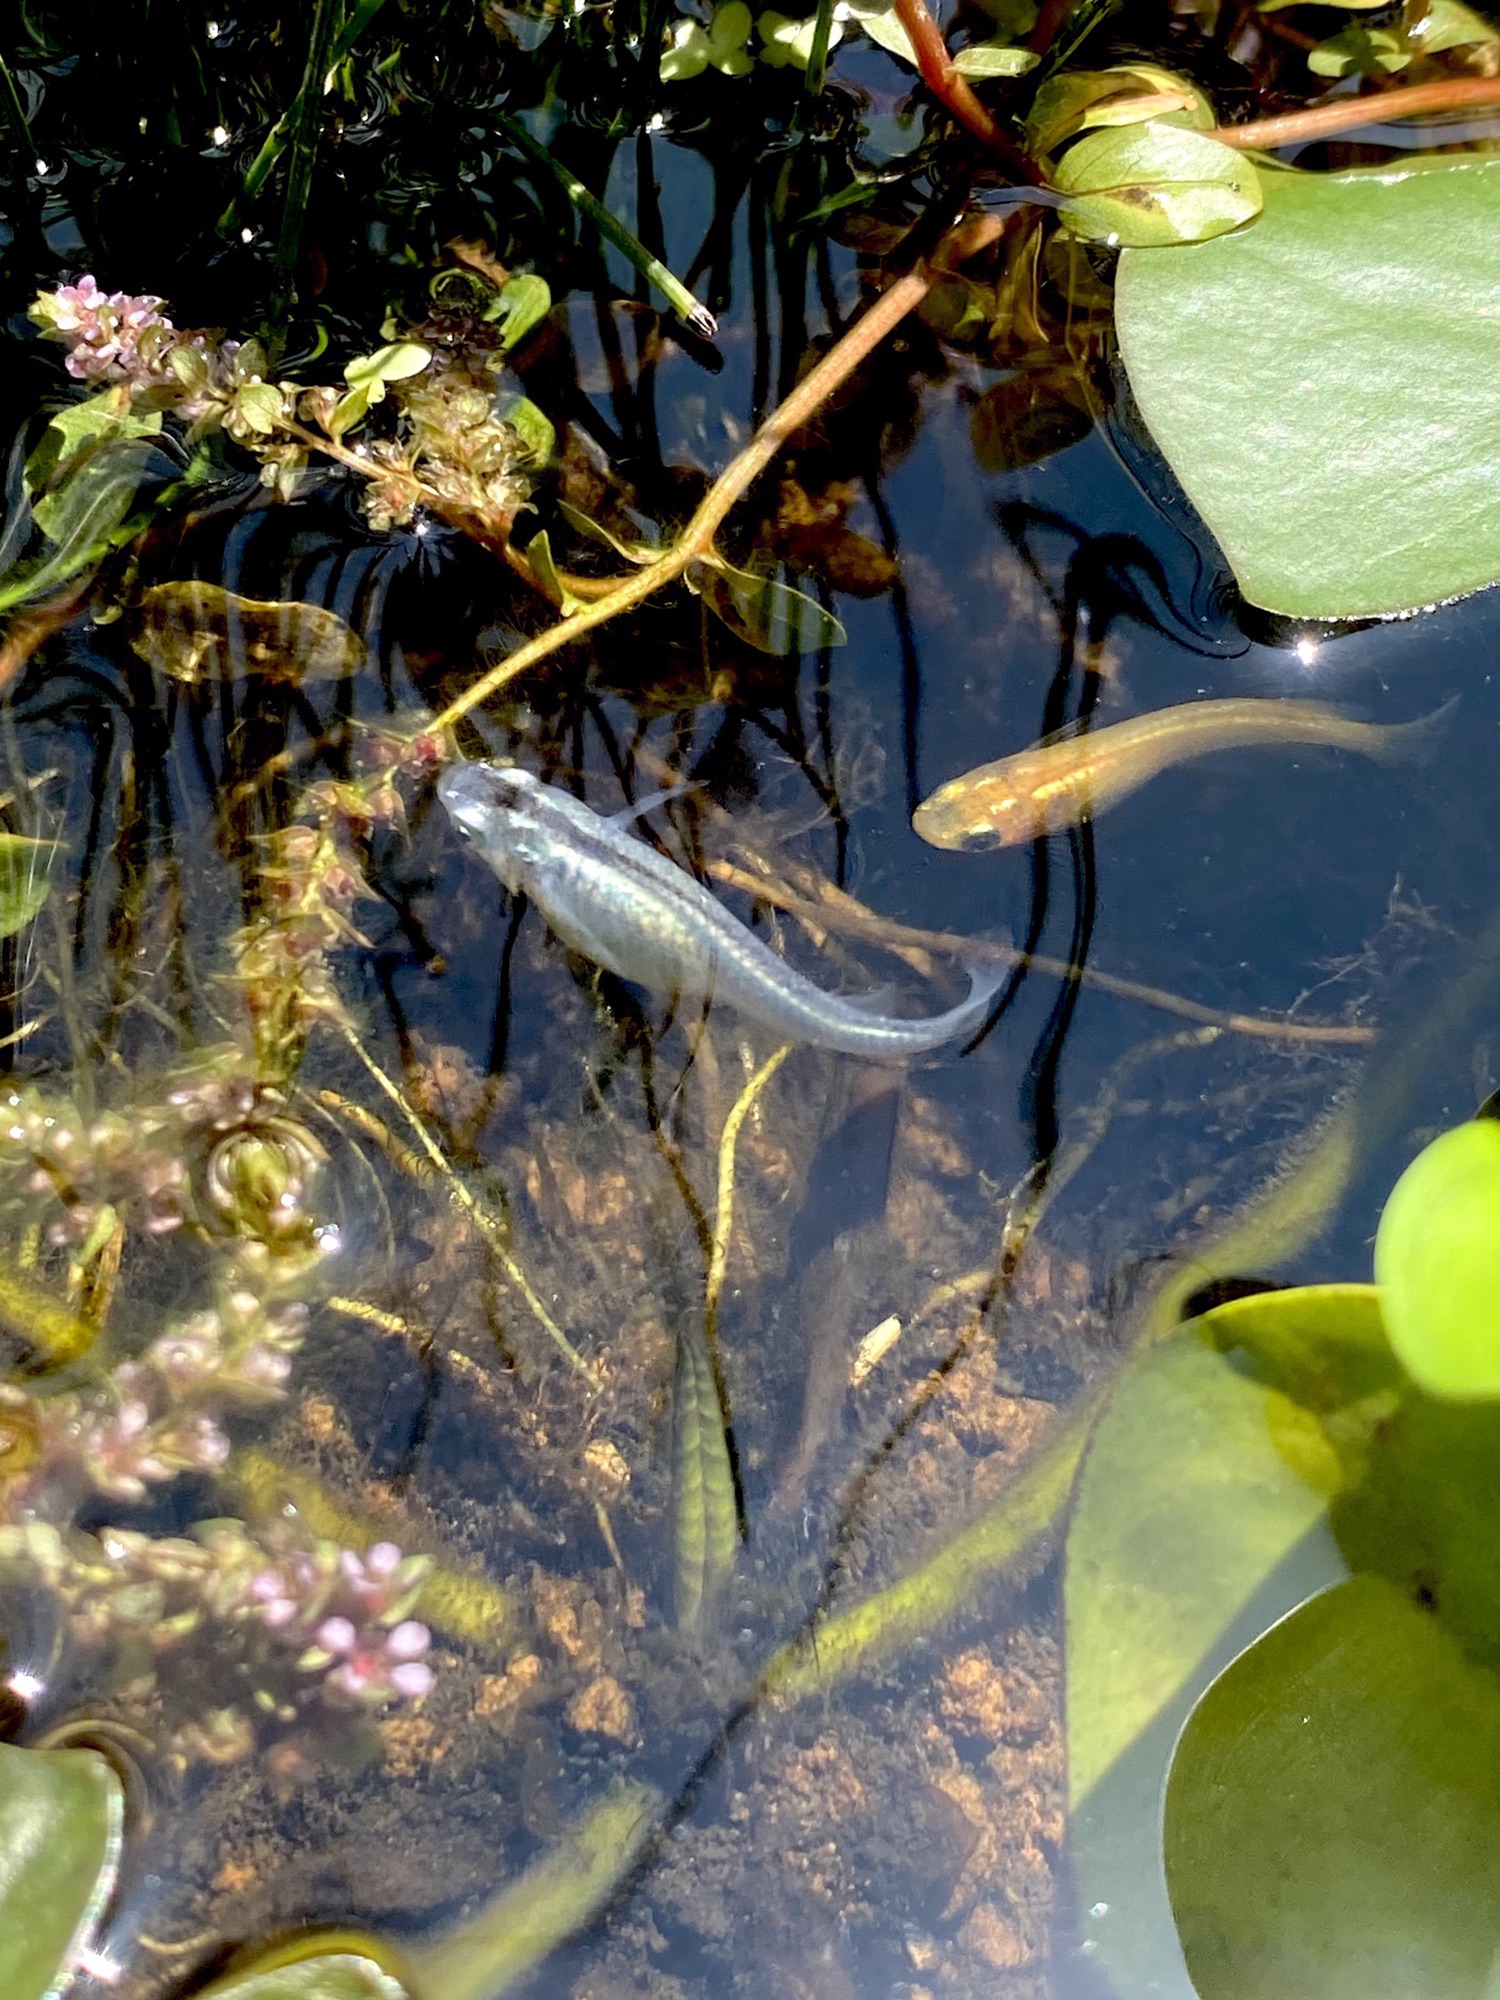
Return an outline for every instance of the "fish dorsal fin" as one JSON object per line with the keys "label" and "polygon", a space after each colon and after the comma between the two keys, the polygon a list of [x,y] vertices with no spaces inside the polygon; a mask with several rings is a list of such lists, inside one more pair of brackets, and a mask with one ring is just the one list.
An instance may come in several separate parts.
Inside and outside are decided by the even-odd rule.
{"label": "fish dorsal fin", "polygon": [[609,816],[608,824],[621,828],[629,827],[635,821],[666,803],[685,796],[702,788],[702,781],[691,781],[652,792]]}

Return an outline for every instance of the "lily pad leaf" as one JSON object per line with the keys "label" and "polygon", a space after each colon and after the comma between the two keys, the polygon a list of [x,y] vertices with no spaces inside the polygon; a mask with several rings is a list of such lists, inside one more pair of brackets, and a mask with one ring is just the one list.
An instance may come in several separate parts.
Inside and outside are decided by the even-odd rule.
{"label": "lily pad leaf", "polygon": [[106,1759],[87,1750],[38,1751],[0,1744],[0,1990],[8,2000],[55,2000],[70,1986],[79,1955],[87,1949],[114,1885],[123,1824],[123,1789]]}
{"label": "lily pad leaf", "polygon": [[1432,1395],[1468,1400],[1500,1398],[1500,1122],[1481,1118],[1447,1132],[1421,1152],[1399,1179],[1385,1206],[1376,1240],[1375,1269],[1391,1344],[1414,1379]]}
{"label": "lily pad leaf", "polygon": [[1259,215],[1262,203],[1258,170],[1245,156],[1198,131],[1154,120],[1085,134],[1062,156],[1053,173],[1057,188],[1069,197],[1060,210],[1065,225],[1079,237],[1112,245],[1157,246],[1199,242],[1239,228]]}
{"label": "lily pad leaf", "polygon": [[[1500,158],[1423,159],[1335,175],[1263,171],[1264,211],[1252,230],[1179,249],[1129,249],[1120,261],[1116,313],[1122,356],[1145,423],[1225,554],[1247,599],[1290,618],[1349,619],[1401,613],[1482,587],[1500,578],[1500,490],[1493,473],[1500,398],[1495,325],[1481,303],[1500,294],[1500,236],[1492,225],[1500,190]],[[1404,384],[1463,382],[1461,406],[1443,395],[1412,396]]]}
{"label": "lily pad leaf", "polygon": [[41,911],[48,894],[51,868],[57,850],[54,843],[0,832],[0,939],[17,933]]}
{"label": "lily pad leaf", "polygon": [[1363,1575],[1314,1599],[1264,1635],[1209,1690],[1186,1725],[1173,1764],[1165,1808],[1164,1855],[1170,1895],[1188,1968],[1200,2000],[1486,2000],[1500,1953],[1500,1679],[1467,1661],[1443,1628],[1382,1579]]}
{"label": "lily pad leaf", "polygon": [[846,643],[847,634],[841,622],[813,598],[778,579],[735,568],[719,556],[691,564],[685,579],[713,613],[745,642],[762,651],[779,656],[797,652],[811,652]]}

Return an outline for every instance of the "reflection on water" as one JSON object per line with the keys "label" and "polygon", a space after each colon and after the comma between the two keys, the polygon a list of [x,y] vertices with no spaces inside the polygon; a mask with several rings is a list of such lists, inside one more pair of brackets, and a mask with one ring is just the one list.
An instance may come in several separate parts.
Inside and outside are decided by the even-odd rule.
{"label": "reflection on water", "polygon": [[[1159,1274],[1279,1177],[1359,1085],[1374,1037],[1417,1019],[1465,963],[1496,850],[1482,811],[1489,601],[1295,652],[1251,644],[1222,604],[1212,561],[1144,498],[1104,432],[1019,468],[996,370],[922,327],[798,450],[767,505],[769,546],[835,601],[849,646],[786,660],[753,648],[688,597],[645,610],[466,726],[461,745],[569,784],[602,813],[686,779],[647,834],[820,984],[924,995],[975,939],[1013,969],[974,1047],[896,1069],[776,1044],[723,1008],[672,1010],[567,955],[456,841],[431,787],[443,750],[422,723],[535,613],[451,531],[370,533],[339,483],[289,505],[222,495],[117,585],[39,645],[6,713],[7,824],[58,846],[44,913],[7,944],[0,1099],[1,1625],[21,1741],[78,1716],[130,1733],[151,1807],[107,1942],[122,1994],[168,1995],[230,1944],[310,1921],[355,1920],[419,1944],[471,1915],[626,1782],[653,1829],[602,1921],[549,1962],[533,1991],[577,1996],[1065,1994],[1082,1975],[1065,1950],[1060,1616],[1051,1514],[1012,1521],[1009,1496],[1040,1488],[1139,1327]],[[1227,756],[1168,773],[1101,823],[1010,854],[936,855],[910,833],[910,805],[944,779],[1067,721],[1270,687],[1335,695],[1381,721],[1464,700],[1440,787],[1334,755]],[[603,304],[547,356],[550,405],[637,458],[640,508],[721,457],[801,356],[802,323],[854,297],[848,252],[796,276],[797,324],[756,311],[758,237],[747,270],[724,253],[724,373],[657,338],[629,353]],[[1373,1197],[1413,1140],[1494,1088],[1494,1052],[1465,1024],[1364,1154],[1319,1266],[1363,1276]],[[574,486],[604,477],[580,448]]]}

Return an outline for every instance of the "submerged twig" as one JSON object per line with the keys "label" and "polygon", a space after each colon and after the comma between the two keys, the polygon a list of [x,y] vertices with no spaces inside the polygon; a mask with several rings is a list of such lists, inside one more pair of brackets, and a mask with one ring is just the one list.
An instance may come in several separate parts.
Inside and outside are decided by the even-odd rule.
{"label": "submerged twig", "polygon": [[[708,491],[677,541],[664,554],[618,583],[607,595],[581,608],[515,650],[453,700],[429,726],[433,733],[443,732],[562,647],[649,599],[707,556],[726,517],[793,434],[810,421],[824,402],[921,301],[948,266],[938,256],[894,281],[789,394]],[[1001,233],[1000,218],[984,217],[955,229],[945,241],[952,257],[970,255]]]}
{"label": "submerged twig", "polygon": [[878,916],[832,885],[816,900],[778,882],[723,861],[709,863],[709,875],[807,921],[898,950],[916,948],[952,956],[1028,967],[1060,979],[1090,987],[1207,1025],[1255,1038],[1363,1047],[1377,1039],[1375,1028],[1358,1024],[1304,1023],[1219,1010],[1154,987],[1063,960],[956,933],[931,931]]}
{"label": "submerged twig", "polygon": [[705,1287],[706,1312],[709,1323],[714,1323],[727,1266],[733,1223],[736,1147],[741,1128],[763,1089],[791,1051],[791,1044],[783,1044],[756,1070],[736,1099],[727,1116],[721,1136],[718,1155],[717,1197],[712,1246]]}
{"label": "submerged twig", "polygon": [[426,1126],[397,1085],[366,1051],[356,1035],[346,1024],[344,1036],[379,1087],[399,1109],[426,1154],[497,1259],[514,1289],[518,1292],[537,1321],[573,1368],[597,1388],[602,1383],[597,1370],[580,1354],[550,1314],[509,1249],[503,1225],[480,1203],[461,1176],[457,1174]]}
{"label": "submerged twig", "polygon": [[534,164],[554,176],[571,202],[616,249],[662,294],[684,322],[705,338],[713,339],[718,325],[713,313],[568,169],[558,157],[540,144],[517,117],[501,110],[494,117],[507,138]]}
{"label": "submerged twig", "polygon": [[1294,143],[1304,143],[1394,120],[1487,105],[1500,106],[1500,78],[1467,78],[1420,85],[1396,87],[1375,96],[1339,97],[1301,111],[1240,124],[1216,126],[1208,136],[1240,150],[1268,150]]}

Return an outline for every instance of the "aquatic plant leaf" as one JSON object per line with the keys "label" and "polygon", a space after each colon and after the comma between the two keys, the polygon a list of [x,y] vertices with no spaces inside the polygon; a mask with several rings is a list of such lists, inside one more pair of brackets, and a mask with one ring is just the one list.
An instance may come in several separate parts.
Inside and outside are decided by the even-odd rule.
{"label": "aquatic plant leaf", "polygon": [[1400,35],[1385,29],[1369,29],[1357,24],[1318,44],[1308,55],[1308,67],[1316,74],[1336,79],[1350,73],[1367,76],[1399,72],[1410,64],[1413,56]]}
{"label": "aquatic plant leaf", "polygon": [[[1494,480],[1494,438],[1500,425],[1500,372],[1495,367],[1493,322],[1476,304],[1500,293],[1500,239],[1493,227],[1500,159],[1470,157],[1415,161],[1335,175],[1263,172],[1264,211],[1252,230],[1188,248],[1128,250],[1120,261],[1116,313],[1122,355],[1145,423],[1226,556],[1246,597],[1276,612],[1299,618],[1357,618],[1401,612],[1482,587],[1500,578],[1500,491]],[[1465,383],[1461,406],[1445,395],[1403,397],[1393,420],[1391,356],[1406,383]]]}
{"label": "aquatic plant leaf", "polygon": [[371,1959],[345,1952],[325,1953],[271,1969],[255,1970],[213,1985],[203,1993],[200,2000],[411,2000],[406,1987]]}
{"label": "aquatic plant leaf", "polygon": [[148,440],[138,439],[104,444],[37,504],[34,518],[55,546],[51,552],[27,568],[12,566],[0,588],[0,610],[53,590],[100,559],[128,521],[154,448]]}
{"label": "aquatic plant leaf", "polygon": [[114,1884],[123,1824],[123,1789],[106,1759],[89,1750],[38,1751],[0,1743],[0,1992],[9,2000],[52,2000],[67,1988],[79,1953],[87,1948]]}
{"label": "aquatic plant leaf", "polygon": [[737,1505],[724,1416],[704,1333],[694,1322],[686,1322],[678,1337],[673,1406],[675,1610],[680,1629],[696,1630],[717,1601],[734,1570],[739,1540]]}
{"label": "aquatic plant leaf", "polygon": [[567,1937],[587,1923],[634,1866],[656,1824],[661,1802],[658,1793],[641,1783],[621,1781],[584,1814],[572,1831],[467,1923],[438,1942],[416,1948],[411,1955],[423,2000],[497,2000],[544,1960]]}
{"label": "aquatic plant leaf", "polygon": [[1357,1577],[1312,1600],[1261,1638],[1209,1690],[1187,1724],[1174,1758],[1165,1806],[1164,1857],[1170,1895],[1193,1984],[1202,2000],[1405,2000],[1414,1995],[1484,2000],[1500,1953],[1500,1680],[1467,1662],[1442,1628],[1379,1578]]}
{"label": "aquatic plant leaf", "polygon": [[496,413],[516,432],[528,460],[538,466],[544,465],[553,457],[556,446],[556,431],[551,421],[539,407],[528,398],[521,396],[509,401],[497,401]]}
{"label": "aquatic plant leaf", "polygon": [[1486,1118],[1462,1125],[1436,1139],[1405,1169],[1385,1205],[1376,1239],[1375,1271],[1391,1345],[1415,1381],[1433,1395],[1467,1400],[1500,1398],[1500,1122]]}
{"label": "aquatic plant leaf", "polygon": [[[422,372],[431,360],[431,350],[420,342],[406,340],[393,342],[369,355],[358,357],[347,364],[344,371],[348,392],[335,407],[329,419],[329,431],[336,439],[363,419],[370,407],[384,400],[388,383],[406,380]],[[279,395],[275,411],[266,406],[271,420],[267,428],[273,429],[280,416]],[[247,392],[241,391],[236,401],[241,401]]]}
{"label": "aquatic plant leaf", "polygon": [[1258,215],[1261,208],[1260,176],[1250,159],[1201,132],[1157,120],[1087,133],[1064,154],[1054,169],[1055,185],[1068,197],[1060,211],[1065,225],[1077,236],[1111,245],[1156,246],[1198,242],[1235,230]]}
{"label": "aquatic plant leaf", "polygon": [[775,655],[815,651],[846,643],[847,634],[841,622],[813,598],[776,578],[737,569],[717,555],[691,565],[685,580],[711,610],[737,636],[757,649]]}
{"label": "aquatic plant leaf", "polygon": [[624,559],[636,565],[643,565],[656,559],[662,552],[662,543],[652,537],[654,530],[643,530],[643,539],[636,541],[626,541],[569,503],[560,501],[557,508],[565,521],[576,531],[607,546]]}
{"label": "aquatic plant leaf", "polygon": [[1069,1790],[1076,1807],[1165,1708],[1292,1549],[1320,1523],[1339,1469],[1315,1419],[1282,1391],[1234,1366],[1207,1343],[1196,1327],[1176,1335],[1128,1369],[1101,1421],[1085,1463],[1068,1541],[1066,1582]]}
{"label": "aquatic plant leaf", "polygon": [[188,685],[252,674],[295,683],[341,679],[359,671],[366,659],[363,643],[338,616],[318,606],[293,600],[262,601],[246,598],[210,582],[195,579],[172,581],[147,588],[130,614],[129,643],[138,656],[166,676]]}
{"label": "aquatic plant leaf", "polygon": [[1458,0],[1431,0],[1421,18],[1405,27],[1405,39],[1415,51],[1428,55],[1457,47],[1492,44],[1500,41],[1500,30]]}
{"label": "aquatic plant leaf", "polygon": [[1029,50],[996,40],[969,44],[958,51],[953,59],[953,68],[960,74],[970,78],[1015,77],[1025,74],[1040,61],[1040,57]]}
{"label": "aquatic plant leaf", "polygon": [[533,328],[543,320],[551,309],[552,299],[551,290],[545,279],[534,273],[521,273],[508,278],[484,312],[483,319],[500,324],[502,347],[508,349],[517,346]]}
{"label": "aquatic plant leaf", "polygon": [[[54,413],[36,448],[26,462],[25,481],[28,492],[35,495],[58,468],[88,447],[110,439],[131,440],[155,437],[161,433],[163,419],[160,411],[135,412],[131,410],[124,391],[112,387]],[[47,500],[42,501],[38,523],[46,533]]]}
{"label": "aquatic plant leaf", "polygon": [[36,916],[44,905],[48,894],[51,868],[57,850],[54,843],[0,832],[0,938],[15,934]]}
{"label": "aquatic plant leaf", "polygon": [[847,11],[872,41],[912,67],[918,67],[917,55],[907,31],[889,0],[883,5],[869,5],[866,0],[846,0]]}
{"label": "aquatic plant leaf", "polygon": [[1102,71],[1063,70],[1046,80],[1036,92],[1024,128],[1029,149],[1036,155],[1048,154],[1080,130],[1135,124],[1148,120],[1208,131],[1218,120],[1207,96],[1186,78],[1155,65],[1140,63],[1112,67]]}

